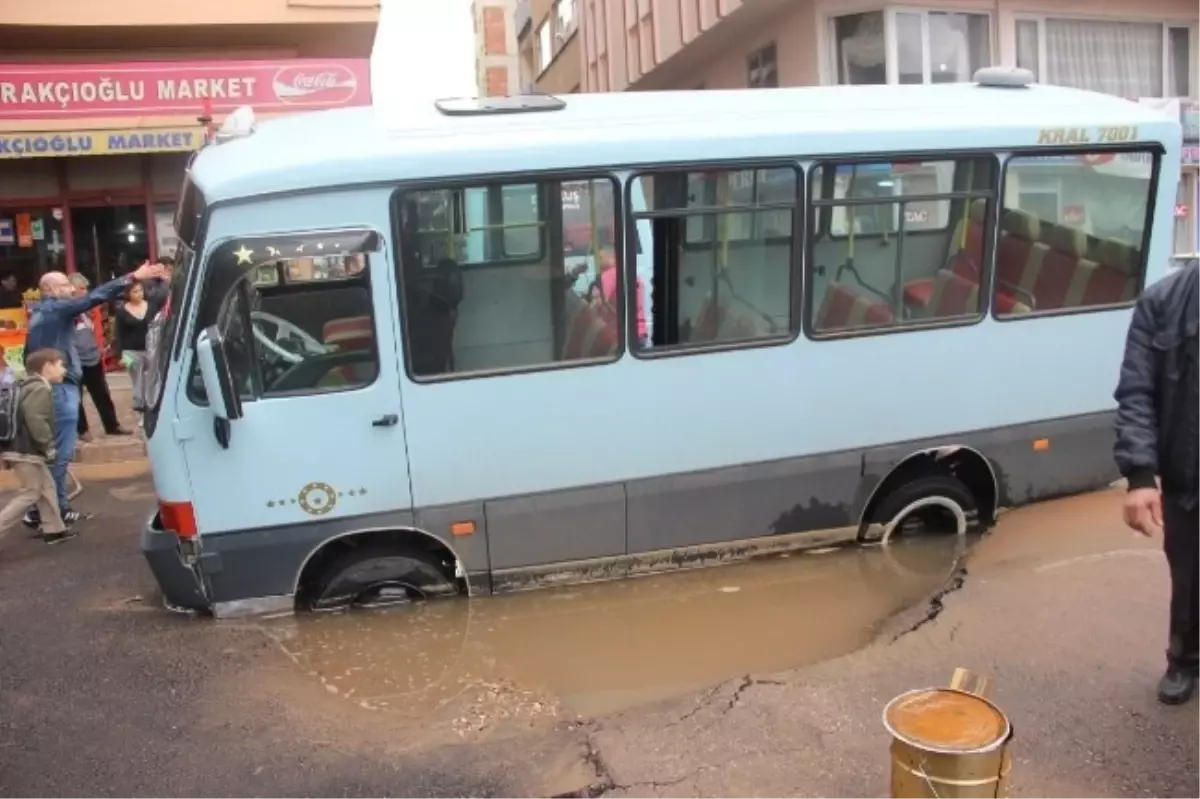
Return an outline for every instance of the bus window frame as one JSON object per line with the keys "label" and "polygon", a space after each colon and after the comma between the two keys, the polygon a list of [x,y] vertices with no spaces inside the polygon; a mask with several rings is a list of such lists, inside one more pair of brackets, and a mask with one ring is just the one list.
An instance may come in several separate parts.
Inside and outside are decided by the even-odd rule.
{"label": "bus window frame", "polygon": [[[1008,150],[958,150],[952,151],[903,151],[823,156],[813,161],[809,169],[811,182],[820,167],[834,167],[820,170],[822,180],[832,180],[837,167],[862,163],[893,163],[897,161],[960,161],[973,159],[990,160],[996,180],[991,190],[969,190],[932,194],[898,195],[894,198],[814,199],[815,193],[810,188],[806,210],[811,227],[832,240],[843,240],[847,237],[835,237],[830,230],[831,210],[834,206],[896,204],[919,201],[988,199],[991,203],[984,241],[985,254],[980,269],[983,273],[979,288],[980,304],[978,311],[970,316],[950,317],[943,319],[903,321],[882,326],[827,333],[815,330],[815,316],[818,309],[809,307],[813,289],[814,249],[818,236],[807,237],[805,255],[808,266],[804,271],[804,284],[803,332],[808,340],[818,342],[941,329],[970,327],[981,323],[988,318],[992,291],[998,209],[1002,201],[1001,166],[1000,155]],[[919,234],[944,234],[953,227],[918,231]],[[902,216],[898,234],[904,232]]]}
{"label": "bus window frame", "polygon": [[[546,257],[549,247],[546,216],[548,212],[543,199],[538,191],[538,221],[531,223],[521,223],[513,225],[513,229],[528,228],[535,228],[538,234],[538,248],[535,254],[527,255],[519,255],[497,259],[474,261],[466,260],[459,262],[460,268],[472,270],[483,268],[522,266],[540,263]],[[469,234],[482,231],[486,236],[491,227],[470,229],[465,227],[466,190],[479,188],[485,192],[485,202],[490,205],[492,198],[492,188],[496,189],[502,209],[504,187],[521,186],[523,181],[499,182],[490,180],[481,182],[469,182],[454,186],[441,186],[431,185],[423,188],[429,191],[460,191],[459,200],[454,206],[462,209],[464,229],[457,232],[452,229],[448,232],[453,236]],[[499,239],[501,244],[501,252],[505,252],[503,239],[505,230],[501,223]],[[418,234],[431,235],[443,231],[419,230]],[[458,212],[452,207],[452,214],[457,220]]]}
{"label": "bus window frame", "polygon": [[[443,176],[386,183],[392,190],[388,202],[391,228],[395,246],[390,265],[396,282],[402,366],[405,375],[414,385],[434,385],[443,383],[611,365],[621,360],[627,348],[629,323],[618,323],[616,348],[610,357],[563,360],[525,366],[425,375],[416,375],[411,367],[410,339],[404,319],[408,291],[404,278],[404,252],[401,205],[405,193],[413,191],[476,188],[480,186],[531,183],[541,187],[552,182],[559,185],[557,217],[561,226],[561,183],[606,180],[613,185],[614,236],[617,242],[625,242],[625,193],[618,166],[601,167]],[[551,228],[544,223],[544,253],[541,259],[532,261],[473,262],[459,267],[471,272],[483,269],[505,269],[518,265],[534,265],[555,257],[550,248]],[[628,289],[623,286],[617,297],[617,320],[633,316],[626,313]],[[614,246],[621,278],[625,279],[628,269],[621,259],[625,257],[626,245]],[[565,267],[565,254],[559,254],[559,258]],[[551,216],[549,207],[544,207],[547,217]]]}
{"label": "bus window frame", "polygon": [[[242,236],[229,236],[220,238],[202,254],[197,253],[197,259],[203,257],[204,274],[194,289],[198,297],[187,349],[192,354],[181,366],[183,394],[194,407],[209,408],[208,398],[198,398],[190,388],[195,358],[195,343],[202,331],[212,324],[218,324],[235,291],[243,291],[242,286],[250,287],[254,271],[267,264],[251,264],[247,266],[223,267],[216,270],[207,268],[212,256],[221,248],[232,243],[250,243],[264,240],[324,238],[332,236],[355,236],[361,244],[346,251],[366,255],[386,253],[383,235],[372,226],[361,225],[331,228],[265,232]],[[351,392],[377,383],[383,370],[379,345],[379,324],[372,309],[376,336],[374,344],[377,367],[375,378],[370,383],[315,392],[309,389],[265,395],[260,372],[256,369],[252,377],[253,395],[241,397],[243,402],[324,395]],[[252,324],[248,303],[243,302],[242,321],[249,331]],[[219,299],[214,300],[212,288],[219,278],[225,282]],[[373,301],[374,284],[368,276],[368,292]],[[251,334],[251,345],[256,353],[259,345]]]}
{"label": "bus window frame", "polygon": [[[1149,251],[1153,232],[1162,162],[1166,150],[1159,142],[1135,142],[1130,144],[1091,146],[1050,147],[1030,147],[1014,148],[1003,151],[1000,167],[1000,203],[996,212],[1002,214],[1009,164],[1014,157],[1033,157],[1087,155],[1110,153],[1150,153],[1152,160],[1152,167],[1141,247],[1141,265],[1137,285],[1132,299],[1120,303],[1039,310],[1033,309],[1029,313],[997,315],[994,301],[994,285],[989,294],[990,318],[999,323],[1019,322],[1024,320],[1128,310],[1136,305],[1138,299],[1146,287],[1146,280],[1149,264]],[[994,222],[995,232],[999,234],[999,216]]]}
{"label": "bus window frame", "polygon": [[[777,210],[790,207],[792,211],[792,233],[789,257],[789,320],[783,332],[773,335],[722,342],[653,346],[644,349],[630,346],[629,351],[636,359],[647,360],[785,346],[793,343],[801,336],[803,325],[805,248],[802,243],[807,234],[807,225],[804,213],[808,171],[804,165],[810,162],[798,156],[768,158],[667,162],[636,166],[629,170],[622,192],[626,226],[636,232],[638,221],[666,217],[682,217]],[[650,199],[646,198],[646,209],[633,213],[632,194],[634,183],[639,177],[659,175],[686,175],[692,172],[730,172],[790,168],[796,173],[794,203],[772,202],[759,205],[701,206],[694,208],[652,209]],[[625,241],[627,287],[623,294],[628,297],[631,276],[636,281],[636,251],[644,250],[637,235]],[[629,314],[626,320],[626,339],[636,341],[636,314]],[[743,239],[742,244],[782,241],[782,236],[766,240]],[[652,245],[646,255],[653,260],[654,254]],[[681,249],[690,249],[685,240]]]}

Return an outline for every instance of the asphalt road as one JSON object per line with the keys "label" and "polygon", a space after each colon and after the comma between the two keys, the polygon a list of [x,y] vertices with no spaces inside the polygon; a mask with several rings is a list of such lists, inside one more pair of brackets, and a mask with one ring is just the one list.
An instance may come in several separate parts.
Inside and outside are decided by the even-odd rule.
{"label": "asphalt road", "polygon": [[1161,671],[1167,572],[1154,543],[1135,540],[1119,526],[1115,493],[1099,494],[1013,512],[976,548],[961,588],[946,594],[934,619],[926,603],[890,621],[874,644],[845,657],[782,674],[742,676],[693,694],[597,719],[546,718],[510,721],[464,735],[447,716],[415,722],[398,714],[364,711],[318,689],[259,623],[220,623],[166,612],[156,605],[152,581],[137,551],[137,531],[150,496],[144,479],[91,483],[77,505],[97,513],[79,540],[49,548],[15,530],[0,546],[0,795],[346,795],[882,795],[887,791],[888,743],[878,716],[887,699],[910,688],[943,683],[960,664],[987,673],[996,683],[996,699],[1014,720],[1018,745],[1013,787],[1016,795],[1195,796],[1198,792],[1198,704],[1166,709],[1154,701],[1154,684]]}

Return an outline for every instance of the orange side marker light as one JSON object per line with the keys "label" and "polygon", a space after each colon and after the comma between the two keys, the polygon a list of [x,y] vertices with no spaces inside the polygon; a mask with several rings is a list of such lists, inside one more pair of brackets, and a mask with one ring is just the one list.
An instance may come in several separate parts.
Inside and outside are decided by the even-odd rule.
{"label": "orange side marker light", "polygon": [[476,530],[476,525],[474,521],[459,521],[451,524],[450,529],[452,535],[458,537],[472,535]]}
{"label": "orange side marker light", "polygon": [[1033,447],[1034,451],[1042,452],[1050,450],[1050,440],[1047,438],[1041,438],[1033,441]]}

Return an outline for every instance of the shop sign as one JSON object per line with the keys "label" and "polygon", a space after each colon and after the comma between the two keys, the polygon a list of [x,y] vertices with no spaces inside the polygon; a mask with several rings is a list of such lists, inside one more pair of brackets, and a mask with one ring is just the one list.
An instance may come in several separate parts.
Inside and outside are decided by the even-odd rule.
{"label": "shop sign", "polygon": [[45,239],[43,220],[41,218],[32,220],[31,225],[31,238],[40,241]]}
{"label": "shop sign", "polygon": [[1194,166],[1200,165],[1200,146],[1194,145],[1185,145],[1182,149],[1182,164]]}
{"label": "shop sign", "polygon": [[249,104],[260,113],[280,113],[371,104],[368,59],[292,59],[272,61],[140,62],[101,64],[16,64],[0,65],[0,119],[65,119],[69,118],[224,113]]}
{"label": "shop sign", "polygon": [[203,139],[203,131],[197,126],[193,128],[138,129],[72,131],[46,133],[30,133],[0,134],[0,159],[23,158],[70,155],[102,155],[109,154],[188,151],[198,149]]}
{"label": "shop sign", "polygon": [[0,219],[0,245],[11,245],[15,243],[15,235],[12,219]]}

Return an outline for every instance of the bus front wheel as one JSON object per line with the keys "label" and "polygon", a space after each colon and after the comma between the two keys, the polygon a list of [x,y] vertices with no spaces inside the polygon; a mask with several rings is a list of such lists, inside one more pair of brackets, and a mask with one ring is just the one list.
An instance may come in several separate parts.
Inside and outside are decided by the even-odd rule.
{"label": "bus front wheel", "polygon": [[434,553],[415,549],[403,549],[380,546],[365,546],[345,552],[330,563],[314,586],[309,604],[311,610],[327,610],[366,606],[374,607],[401,604],[457,594],[458,586]]}

